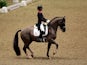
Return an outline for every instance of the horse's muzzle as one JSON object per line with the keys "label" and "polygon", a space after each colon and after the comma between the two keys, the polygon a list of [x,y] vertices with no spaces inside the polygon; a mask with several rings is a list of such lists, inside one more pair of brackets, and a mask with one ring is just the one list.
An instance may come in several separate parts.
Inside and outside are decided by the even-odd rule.
{"label": "horse's muzzle", "polygon": [[66,30],[65,25],[62,29],[63,32],[67,31]]}

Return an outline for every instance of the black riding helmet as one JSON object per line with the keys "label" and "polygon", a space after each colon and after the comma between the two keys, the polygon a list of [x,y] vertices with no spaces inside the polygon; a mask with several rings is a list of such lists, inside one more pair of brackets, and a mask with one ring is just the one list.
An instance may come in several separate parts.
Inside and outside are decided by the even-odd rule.
{"label": "black riding helmet", "polygon": [[37,9],[40,11],[44,8],[40,5],[36,7],[38,8]]}

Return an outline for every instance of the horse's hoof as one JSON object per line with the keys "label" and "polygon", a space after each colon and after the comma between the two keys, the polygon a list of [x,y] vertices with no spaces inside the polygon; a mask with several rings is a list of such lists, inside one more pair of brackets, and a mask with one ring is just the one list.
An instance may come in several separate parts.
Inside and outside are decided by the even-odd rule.
{"label": "horse's hoof", "polygon": [[28,59],[32,59],[32,56],[28,55],[27,58]]}
{"label": "horse's hoof", "polygon": [[53,55],[57,54],[55,53],[54,51]]}
{"label": "horse's hoof", "polygon": [[51,59],[51,57],[48,57],[48,59]]}
{"label": "horse's hoof", "polygon": [[54,55],[58,52],[56,51],[52,53],[54,54],[52,55]]}
{"label": "horse's hoof", "polygon": [[33,59],[34,56],[35,55],[31,55]]}

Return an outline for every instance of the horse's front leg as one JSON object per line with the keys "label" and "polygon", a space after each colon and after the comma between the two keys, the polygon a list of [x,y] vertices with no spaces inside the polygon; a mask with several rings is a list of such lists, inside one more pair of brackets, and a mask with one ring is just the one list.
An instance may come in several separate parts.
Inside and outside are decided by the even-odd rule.
{"label": "horse's front leg", "polygon": [[49,52],[51,45],[51,43],[48,43],[47,55],[48,59],[49,57]]}
{"label": "horse's front leg", "polygon": [[52,39],[51,38],[51,43],[55,45],[56,47],[56,49],[53,53],[54,56],[57,52],[58,46],[58,44]]}

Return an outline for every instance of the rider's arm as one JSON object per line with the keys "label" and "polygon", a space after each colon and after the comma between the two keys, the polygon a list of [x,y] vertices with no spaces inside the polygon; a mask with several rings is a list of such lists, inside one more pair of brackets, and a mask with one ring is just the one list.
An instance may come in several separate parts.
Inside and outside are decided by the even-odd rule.
{"label": "rider's arm", "polygon": [[46,22],[48,20],[46,19],[45,19],[42,13],[38,13],[38,18],[42,21]]}

